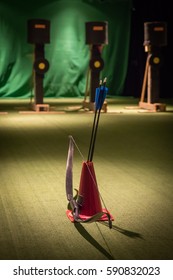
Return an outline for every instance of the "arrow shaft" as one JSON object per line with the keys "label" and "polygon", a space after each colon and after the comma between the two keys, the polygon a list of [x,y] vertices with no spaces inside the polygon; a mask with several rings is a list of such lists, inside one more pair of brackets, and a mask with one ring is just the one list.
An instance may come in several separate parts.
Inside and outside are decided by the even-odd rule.
{"label": "arrow shaft", "polygon": [[101,109],[99,109],[97,116],[97,118],[94,131],[93,135],[93,139],[91,148],[89,161],[92,161],[95,147],[96,138],[98,127],[100,115]]}
{"label": "arrow shaft", "polygon": [[102,103],[105,101],[101,99],[103,98],[106,85],[106,80],[104,80],[103,87],[102,89],[101,84],[100,82],[100,86],[99,90],[100,90],[98,98],[98,105],[100,102],[100,106],[97,106],[97,103],[96,106],[94,118],[92,132],[91,137],[89,150],[88,157],[88,161],[92,161],[94,153],[96,139],[98,127],[100,115],[102,107]]}
{"label": "arrow shaft", "polygon": [[95,133],[95,127],[96,123],[97,115],[98,110],[95,110],[94,118],[92,130],[91,136],[89,149],[88,156],[88,161],[90,161],[92,148],[93,145],[93,141]]}

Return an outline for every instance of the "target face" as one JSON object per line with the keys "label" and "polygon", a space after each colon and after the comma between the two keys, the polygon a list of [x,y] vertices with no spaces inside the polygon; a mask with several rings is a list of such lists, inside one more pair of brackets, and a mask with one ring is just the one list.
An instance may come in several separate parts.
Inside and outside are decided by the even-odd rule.
{"label": "target face", "polygon": [[155,66],[160,66],[162,62],[161,55],[157,54],[152,54],[149,61],[150,65]]}
{"label": "target face", "polygon": [[102,70],[104,66],[104,62],[102,58],[100,57],[98,58],[92,58],[90,61],[90,66],[91,70],[96,71],[101,71]]}
{"label": "target face", "polygon": [[34,64],[34,68],[37,73],[39,74],[43,74],[47,72],[49,68],[49,62],[44,58],[40,59],[37,59]]}
{"label": "target face", "polygon": [[153,60],[154,65],[155,64],[159,64],[160,62],[160,58],[158,57],[154,57]]}

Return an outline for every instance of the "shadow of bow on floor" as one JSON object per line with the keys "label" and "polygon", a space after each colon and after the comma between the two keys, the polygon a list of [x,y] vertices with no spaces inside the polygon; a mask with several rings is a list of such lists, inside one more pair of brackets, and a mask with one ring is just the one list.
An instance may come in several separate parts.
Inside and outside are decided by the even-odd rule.
{"label": "shadow of bow on floor", "polygon": [[[104,255],[107,259],[111,260],[115,259],[112,254],[110,249],[109,248],[107,243],[106,246],[107,246],[107,250],[96,241],[88,232],[81,223],[76,223],[75,221],[74,225],[78,232],[93,246]],[[111,230],[115,230],[131,238],[139,238],[143,239],[142,235],[138,233],[123,229],[115,225],[113,225]],[[100,223],[108,227],[110,226],[107,223],[103,222],[98,222]],[[106,241],[104,242],[106,243]]]}
{"label": "shadow of bow on floor", "polygon": [[[144,239],[142,235],[139,233],[127,230],[119,227],[115,225],[112,225],[112,229],[117,231],[131,238],[137,239],[136,238]],[[108,227],[109,227],[108,223],[100,221],[99,223],[100,223]]]}

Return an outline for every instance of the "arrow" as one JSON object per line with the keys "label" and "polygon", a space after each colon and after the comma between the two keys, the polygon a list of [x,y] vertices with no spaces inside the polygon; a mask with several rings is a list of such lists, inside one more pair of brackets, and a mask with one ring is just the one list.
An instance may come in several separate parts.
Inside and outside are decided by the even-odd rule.
{"label": "arrow", "polygon": [[89,149],[88,156],[88,161],[92,161],[94,152],[96,138],[99,121],[101,110],[105,99],[108,91],[108,89],[106,86],[106,84],[107,78],[105,78],[102,86],[102,80],[100,80],[100,84],[99,88],[96,88],[95,99],[95,111],[93,124],[91,136]]}

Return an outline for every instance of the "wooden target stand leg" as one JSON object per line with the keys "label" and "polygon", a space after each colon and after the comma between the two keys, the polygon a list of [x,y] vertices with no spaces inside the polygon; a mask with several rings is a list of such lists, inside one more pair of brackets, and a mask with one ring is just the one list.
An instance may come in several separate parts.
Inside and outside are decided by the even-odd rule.
{"label": "wooden target stand leg", "polygon": [[[139,104],[139,108],[141,109],[145,109],[151,112],[158,112],[158,111],[162,112],[166,111],[166,104],[164,104],[157,102],[153,102],[153,95],[152,97],[153,92],[153,88],[157,89],[157,83],[156,78],[158,78],[158,73],[159,69],[156,69],[158,70],[151,68],[153,67],[150,63],[151,60],[153,55],[150,53],[148,53],[145,70],[142,88],[140,101]],[[146,89],[147,87],[147,101],[145,101],[145,97]],[[155,79],[153,79],[153,77],[155,74]],[[153,66],[156,67],[158,66]]]}
{"label": "wooden target stand leg", "polygon": [[[99,88],[100,76],[100,72],[103,68],[104,66],[104,62],[101,56],[102,45],[94,45],[90,46],[90,62],[89,67],[87,72],[87,76],[86,87],[85,96],[84,100],[82,104],[84,109],[88,109],[90,111],[95,111],[95,91],[98,86]],[[107,102],[105,101],[102,107],[103,112],[107,112]],[[87,101],[87,97],[89,94],[89,101]]]}

